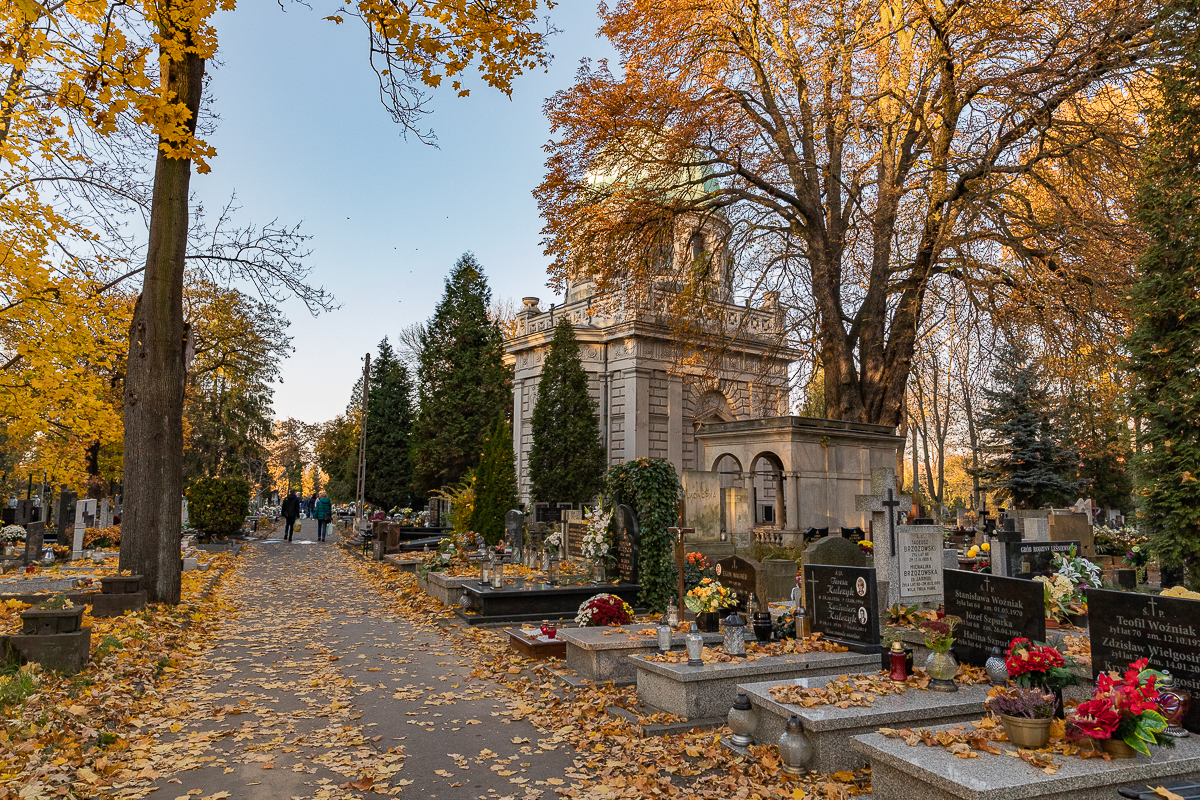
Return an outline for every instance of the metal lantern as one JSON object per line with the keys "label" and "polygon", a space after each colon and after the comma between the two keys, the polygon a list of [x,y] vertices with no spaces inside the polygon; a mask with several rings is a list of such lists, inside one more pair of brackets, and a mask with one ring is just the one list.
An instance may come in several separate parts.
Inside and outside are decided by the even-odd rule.
{"label": "metal lantern", "polygon": [[504,570],[502,557],[493,556],[490,579],[492,589],[501,589],[503,586],[503,576]]}
{"label": "metal lantern", "polygon": [[486,557],[478,557],[479,569],[479,583],[482,585],[487,585],[490,581],[490,560]]}
{"label": "metal lantern", "polygon": [[657,647],[660,652],[665,653],[671,649],[672,631],[671,625],[666,624],[665,617],[656,628],[657,640]]}
{"label": "metal lantern", "polygon": [[1002,686],[1006,685],[1010,677],[1007,668],[1005,660],[1000,647],[996,646],[992,648],[991,653],[984,666],[985,671],[994,685]]}
{"label": "metal lantern", "polygon": [[812,747],[802,730],[801,720],[798,716],[793,715],[788,718],[785,730],[778,740],[778,750],[784,772],[793,775],[800,776],[806,773],[812,754]]}
{"label": "metal lantern", "polygon": [[741,747],[748,747],[754,743],[753,735],[756,725],[755,715],[751,704],[745,692],[739,691],[732,707],[728,715],[727,723],[733,733],[732,744]]}
{"label": "metal lantern", "polygon": [[810,634],[810,622],[806,610],[803,605],[799,605],[796,610],[795,615],[795,624],[796,628],[795,635],[797,640],[807,638]]}
{"label": "metal lantern", "polygon": [[723,646],[725,655],[738,656],[745,656],[744,622],[735,610],[724,621],[724,635]]}
{"label": "metal lantern", "polygon": [[693,622],[686,637],[686,645],[688,656],[688,665],[693,666],[701,666],[703,662],[702,659],[704,642],[696,624]]}

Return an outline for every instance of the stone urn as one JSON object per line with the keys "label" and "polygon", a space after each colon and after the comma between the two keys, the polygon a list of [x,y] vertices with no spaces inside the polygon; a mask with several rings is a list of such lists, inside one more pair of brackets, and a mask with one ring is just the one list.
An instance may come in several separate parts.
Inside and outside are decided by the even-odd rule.
{"label": "stone urn", "polygon": [[78,632],[82,626],[82,620],[85,608],[81,605],[70,608],[48,609],[30,608],[20,614],[22,621],[22,634],[27,635],[52,635]]}

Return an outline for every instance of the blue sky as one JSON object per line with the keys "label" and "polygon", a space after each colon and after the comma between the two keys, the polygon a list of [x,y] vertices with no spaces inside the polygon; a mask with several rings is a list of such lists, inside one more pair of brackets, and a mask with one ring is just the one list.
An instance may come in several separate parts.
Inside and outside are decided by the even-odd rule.
{"label": "blue sky", "polygon": [[343,411],[365,353],[410,323],[427,318],[440,297],[445,276],[461,252],[472,250],[484,266],[495,296],[516,299],[530,294],[551,300],[539,241],[541,222],[531,192],[543,174],[548,127],[541,110],[544,99],[570,84],[580,59],[612,57],[611,45],[594,35],[599,23],[591,0],[575,1],[552,10],[550,19],[561,32],[550,40],[555,59],[549,71],[520,77],[511,100],[486,87],[476,87],[464,100],[446,92],[435,95],[427,121],[438,136],[438,150],[403,136],[379,102],[377,81],[367,62],[367,33],[356,19],[337,26],[322,19],[331,9],[288,4],[286,13],[274,2],[245,3],[217,17],[220,63],[212,73],[213,108],[221,119],[212,142],[219,152],[210,174],[194,176],[193,188],[212,213],[236,190],[244,219],[265,223],[277,217],[281,223],[303,222],[302,230],[312,236],[313,281],[332,290],[343,307],[313,319],[297,300],[284,303],[297,351],[280,365],[275,414],[319,423]]}

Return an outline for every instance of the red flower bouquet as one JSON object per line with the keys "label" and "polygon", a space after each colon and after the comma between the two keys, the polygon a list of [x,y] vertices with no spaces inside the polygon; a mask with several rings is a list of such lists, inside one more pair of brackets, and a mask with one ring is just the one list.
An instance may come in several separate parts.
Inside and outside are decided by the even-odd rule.
{"label": "red flower bouquet", "polygon": [[603,593],[592,597],[583,603],[580,607],[575,621],[581,627],[621,625],[632,622],[633,618],[632,608],[620,598],[611,594]]}
{"label": "red flower bouquet", "polygon": [[1049,691],[1059,691],[1065,687],[1078,683],[1078,678],[1062,654],[1056,648],[1046,645],[1036,644],[1025,638],[1014,638],[1011,643],[1006,655],[1006,666],[1009,676],[1019,685],[1025,688],[1036,686]]}
{"label": "red flower bouquet", "polygon": [[1080,704],[1069,718],[1067,732],[1071,738],[1120,739],[1136,751],[1150,756],[1149,745],[1170,747],[1175,744],[1174,739],[1164,733],[1168,725],[1161,711],[1159,694],[1154,685],[1159,673],[1147,668],[1148,661],[1144,658],[1132,663],[1122,678],[1111,672],[1099,675],[1092,699]]}

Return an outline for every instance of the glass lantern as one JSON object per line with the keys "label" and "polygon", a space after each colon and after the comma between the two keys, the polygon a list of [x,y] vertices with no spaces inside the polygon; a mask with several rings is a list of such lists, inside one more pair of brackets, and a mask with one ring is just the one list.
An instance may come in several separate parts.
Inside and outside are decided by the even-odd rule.
{"label": "glass lantern", "polygon": [[480,585],[487,585],[490,581],[490,560],[485,557],[481,557],[478,559],[479,567],[479,581]]}
{"label": "glass lantern", "polygon": [[723,647],[725,655],[740,656],[745,656],[744,623],[740,616],[734,611],[724,621],[724,632]]}
{"label": "glass lantern", "polygon": [[680,618],[678,606],[673,601],[668,604],[666,623],[673,629],[679,624]]}
{"label": "glass lantern", "polygon": [[656,629],[657,641],[657,649],[662,653],[666,653],[671,649],[672,631],[672,627],[667,622],[665,616],[660,622]]}
{"label": "glass lantern", "polygon": [[1006,685],[1009,679],[1005,658],[1000,647],[996,646],[992,648],[989,658],[986,661],[984,666],[985,670],[993,685],[1001,686]]}
{"label": "glass lantern", "polygon": [[503,576],[504,570],[502,557],[493,557],[491,568],[491,576],[490,574],[491,586],[494,589],[501,589],[503,586]]}
{"label": "glass lantern", "polygon": [[697,625],[693,622],[686,637],[686,645],[688,656],[688,666],[701,666],[703,662],[702,658],[704,645],[703,638],[698,629]]}
{"label": "glass lantern", "polygon": [[778,750],[782,764],[783,771],[788,774],[798,776],[804,775],[807,771],[813,748],[803,733],[800,717],[793,715],[788,718],[785,730],[778,740]]}
{"label": "glass lantern", "polygon": [[754,743],[753,735],[756,724],[755,716],[750,702],[745,692],[739,691],[727,719],[727,723],[733,733],[732,744],[741,747],[748,747]]}

